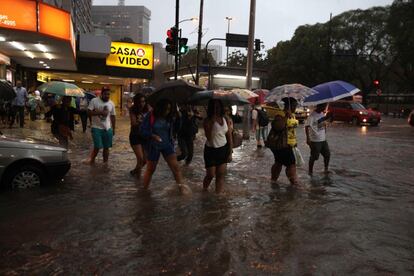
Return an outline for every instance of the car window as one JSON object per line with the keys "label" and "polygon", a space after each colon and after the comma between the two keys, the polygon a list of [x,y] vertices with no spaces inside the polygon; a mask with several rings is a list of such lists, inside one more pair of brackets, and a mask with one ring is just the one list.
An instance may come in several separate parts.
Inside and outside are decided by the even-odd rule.
{"label": "car window", "polygon": [[352,109],[357,110],[365,110],[365,108],[362,104],[358,103],[351,103]]}

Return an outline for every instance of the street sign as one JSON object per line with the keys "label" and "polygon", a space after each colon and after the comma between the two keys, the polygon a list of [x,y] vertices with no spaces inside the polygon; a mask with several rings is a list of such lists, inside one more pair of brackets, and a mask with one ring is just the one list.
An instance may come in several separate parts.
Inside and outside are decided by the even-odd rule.
{"label": "street sign", "polygon": [[248,48],[248,35],[238,34],[227,33],[226,36],[226,47],[237,47]]}

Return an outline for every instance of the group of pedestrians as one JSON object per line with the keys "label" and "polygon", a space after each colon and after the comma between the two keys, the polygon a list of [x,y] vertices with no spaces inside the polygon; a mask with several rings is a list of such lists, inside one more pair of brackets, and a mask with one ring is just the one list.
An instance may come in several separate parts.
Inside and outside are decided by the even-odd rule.
{"label": "group of pedestrians", "polygon": [[[184,160],[187,165],[192,161],[194,149],[194,140],[198,130],[197,120],[203,120],[190,106],[183,105],[180,109],[170,101],[163,99],[158,101],[153,108],[146,103],[146,97],[138,92],[133,98],[133,105],[129,108],[130,126],[129,141],[136,158],[135,167],[129,172],[132,176],[140,178],[143,170],[143,187],[148,190],[159,161],[161,154],[172,173],[177,184],[182,188],[183,178],[179,165],[179,161]],[[268,134],[269,121],[264,110],[257,107],[252,110],[253,128],[256,132],[257,144],[258,148],[265,146],[271,150],[274,156],[274,163],[271,168],[271,180],[276,183],[283,167],[292,187],[301,189],[296,172],[297,158],[296,154],[297,148],[296,128],[299,124],[294,115],[297,104],[296,100],[292,98],[283,98],[284,106],[283,112],[277,115],[271,123],[271,127]],[[223,191],[227,163],[231,162],[233,150],[233,121],[220,100],[211,99],[208,104],[206,117],[203,122],[204,133],[206,140],[203,154],[206,173],[203,182],[203,189],[208,190],[213,179],[215,178],[215,190],[218,194]],[[116,128],[115,105],[110,99],[110,88],[103,88],[100,97],[93,98],[87,105],[85,116],[91,118],[91,128],[93,147],[88,158],[84,162],[90,164],[94,164],[98,153],[102,150],[104,164],[108,162],[109,154]],[[326,118],[323,113],[325,105],[318,105],[310,115],[305,124],[307,142],[311,151],[309,162],[309,174],[313,174],[313,167],[320,154],[324,156],[325,171],[328,171],[330,155],[328,143],[326,141]],[[49,112],[54,118],[52,125],[52,132],[66,148],[74,127],[74,115],[80,111],[71,107],[71,97],[63,97],[61,104],[54,107]],[[181,153],[177,156],[175,150],[175,142],[177,138]]]}
{"label": "group of pedestrians", "polygon": [[[271,129],[266,141],[266,146],[271,149],[274,156],[274,163],[271,169],[271,178],[272,182],[277,182],[284,165],[287,177],[294,188],[303,189],[299,182],[296,170],[298,161],[301,157],[297,145],[296,129],[299,123],[294,114],[298,103],[294,98],[284,98],[282,100],[284,104],[284,109],[282,114],[276,115],[271,124]],[[324,161],[325,173],[329,171],[330,152],[326,137],[326,123],[328,118],[324,113],[327,104],[319,104],[309,116],[305,123],[306,142],[310,149],[310,154],[308,171],[309,175],[313,175],[313,169],[315,161],[319,159],[319,155],[323,155]]]}

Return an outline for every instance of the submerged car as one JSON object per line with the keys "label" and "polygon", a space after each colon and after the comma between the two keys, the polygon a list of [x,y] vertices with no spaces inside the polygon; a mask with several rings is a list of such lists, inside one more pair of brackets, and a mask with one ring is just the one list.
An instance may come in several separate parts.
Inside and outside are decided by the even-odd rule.
{"label": "submerged car", "polygon": [[22,189],[27,188],[34,187],[58,181],[69,171],[71,164],[67,155],[67,150],[58,146],[50,144],[36,142],[32,140],[8,138],[1,136],[0,139],[0,182],[2,188]]}
{"label": "submerged car", "polygon": [[353,125],[368,124],[375,126],[379,124],[381,120],[381,113],[370,109],[366,109],[362,104],[356,102],[346,101],[337,101],[335,102],[329,103],[328,108],[328,112],[327,116],[330,117],[330,121],[337,121],[352,122]]}

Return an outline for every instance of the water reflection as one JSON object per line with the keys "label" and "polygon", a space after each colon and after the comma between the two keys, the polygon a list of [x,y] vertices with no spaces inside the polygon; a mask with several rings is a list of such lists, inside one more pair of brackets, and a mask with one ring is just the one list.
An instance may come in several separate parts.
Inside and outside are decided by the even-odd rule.
{"label": "water reflection", "polygon": [[[128,172],[135,161],[127,140],[128,122],[120,120],[108,167],[102,164],[100,158],[95,166],[86,166],[79,162],[87,156],[91,143],[89,134],[76,133],[70,156],[73,166],[64,182],[58,185],[15,193],[9,192],[0,194],[0,253],[4,261],[0,265],[0,274],[85,274],[182,275],[190,273],[194,275],[346,275],[411,274],[411,264],[414,240],[414,232],[410,230],[414,224],[412,171],[414,146],[411,129],[394,121],[385,119],[380,128],[358,128],[342,124],[335,124],[329,128],[328,137],[332,153],[330,174],[323,174],[323,162],[316,162],[313,178],[308,176],[306,165],[298,170],[299,179],[309,188],[303,192],[288,190],[289,182],[283,173],[278,186],[270,183],[270,167],[273,163],[273,154],[267,149],[256,150],[255,140],[245,141],[243,147],[235,149],[234,162],[229,164],[224,196],[202,192],[201,185],[205,173],[201,146],[197,146],[193,163],[182,168],[186,183],[193,192],[191,196],[182,196],[178,193],[171,174],[165,163],[161,160],[149,191],[142,190],[140,181],[130,176]],[[306,161],[309,157],[309,149],[304,142],[304,131],[298,129],[299,147]],[[32,137],[48,139],[48,126],[40,125],[37,132],[33,129]],[[196,141],[196,145],[202,145],[204,141],[201,134]],[[13,129],[23,135],[25,130]]]}

